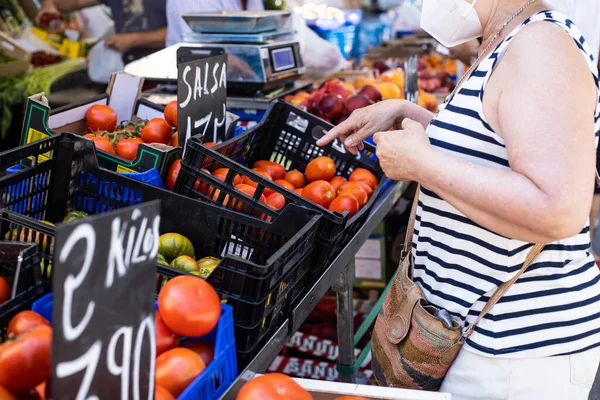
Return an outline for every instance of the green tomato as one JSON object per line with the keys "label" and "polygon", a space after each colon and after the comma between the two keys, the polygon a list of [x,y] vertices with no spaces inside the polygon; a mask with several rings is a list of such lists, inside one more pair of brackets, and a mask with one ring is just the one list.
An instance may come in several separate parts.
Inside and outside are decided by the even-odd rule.
{"label": "green tomato", "polygon": [[73,211],[69,211],[63,220],[63,223],[67,223],[79,220],[85,219],[89,217],[89,214],[83,211],[75,210],[71,210]]}
{"label": "green tomato", "polygon": [[163,255],[166,261],[170,263],[178,257],[185,255],[194,258],[194,249],[190,240],[184,236],[176,233],[168,233],[160,236],[159,241],[159,248],[158,252]]}
{"label": "green tomato", "polygon": [[159,253],[157,256],[157,263],[163,265],[169,266],[169,264],[164,257],[164,256]]}
{"label": "green tomato", "polygon": [[185,256],[180,256],[171,262],[170,266],[177,269],[190,273],[198,272],[199,268],[197,263],[192,257],[184,255]]}

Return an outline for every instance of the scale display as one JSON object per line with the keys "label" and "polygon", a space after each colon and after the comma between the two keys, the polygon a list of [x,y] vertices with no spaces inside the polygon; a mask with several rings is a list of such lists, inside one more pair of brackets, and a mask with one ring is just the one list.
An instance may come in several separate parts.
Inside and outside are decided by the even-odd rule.
{"label": "scale display", "polygon": [[271,51],[271,55],[273,64],[273,71],[277,72],[281,71],[295,67],[295,61],[292,48],[288,47],[286,48],[277,49]]}

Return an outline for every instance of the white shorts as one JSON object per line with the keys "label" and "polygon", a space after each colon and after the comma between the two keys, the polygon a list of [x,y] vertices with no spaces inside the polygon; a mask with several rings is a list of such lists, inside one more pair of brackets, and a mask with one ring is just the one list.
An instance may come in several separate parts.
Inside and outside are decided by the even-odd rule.
{"label": "white shorts", "polygon": [[588,400],[588,396],[600,363],[600,347],[588,351],[571,355],[542,358],[493,358],[476,354],[466,349],[461,350],[443,382],[440,392],[450,393],[453,400]]}

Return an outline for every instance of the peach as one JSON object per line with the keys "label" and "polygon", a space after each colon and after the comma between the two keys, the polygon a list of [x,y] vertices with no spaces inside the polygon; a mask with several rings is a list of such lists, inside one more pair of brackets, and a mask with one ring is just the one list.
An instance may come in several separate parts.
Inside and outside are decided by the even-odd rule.
{"label": "peach", "polygon": [[390,82],[382,82],[376,85],[381,92],[383,99],[398,99],[403,98],[402,92],[398,86]]}
{"label": "peach", "polygon": [[366,97],[372,101],[374,102],[378,102],[382,100],[382,94],[380,90],[376,86],[368,84],[364,86],[359,90],[358,94]]}
{"label": "peach", "polygon": [[360,94],[349,97],[345,102],[346,109],[349,115],[357,109],[369,106],[369,105],[373,104],[373,101],[365,96]]}
{"label": "peach", "polygon": [[372,85],[376,83],[375,79],[363,77],[359,77],[355,80],[354,85],[357,88],[361,88],[366,85]]}
{"label": "peach", "polygon": [[344,111],[344,104],[343,99],[341,95],[332,93],[329,93],[324,95],[321,99],[318,104],[318,108],[322,115],[330,119],[334,119],[342,115]]}

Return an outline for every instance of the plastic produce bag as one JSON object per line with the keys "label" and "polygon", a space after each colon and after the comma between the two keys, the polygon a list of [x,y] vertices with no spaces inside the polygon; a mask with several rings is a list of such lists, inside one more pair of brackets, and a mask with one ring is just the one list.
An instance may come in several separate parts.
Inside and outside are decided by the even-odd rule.
{"label": "plastic produce bag", "polygon": [[88,75],[91,80],[96,83],[108,83],[112,73],[124,70],[122,54],[104,45],[104,39],[91,48],[88,57]]}
{"label": "plastic produce bag", "polygon": [[351,63],[344,59],[339,49],[333,44],[321,38],[313,31],[308,27],[303,17],[300,14],[292,13],[292,22],[293,28],[296,32],[300,47],[301,54],[306,70],[305,74],[308,78],[315,79],[330,75],[338,71],[351,68]]}

